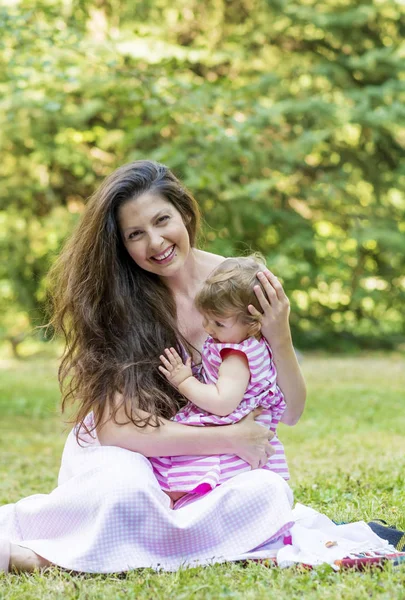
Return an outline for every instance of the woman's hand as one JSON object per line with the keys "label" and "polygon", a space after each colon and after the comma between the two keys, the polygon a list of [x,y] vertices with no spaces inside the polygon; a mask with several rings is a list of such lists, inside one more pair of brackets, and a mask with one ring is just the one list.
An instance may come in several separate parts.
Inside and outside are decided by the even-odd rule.
{"label": "woman's hand", "polygon": [[267,463],[269,458],[275,453],[275,449],[271,446],[270,441],[274,436],[274,433],[269,430],[265,427],[255,422],[255,418],[261,414],[262,410],[259,408],[254,411],[237,423],[231,426],[233,452],[243,460],[250,464],[253,469],[262,467]]}
{"label": "woman's hand", "polygon": [[263,312],[263,315],[252,305],[248,305],[248,310],[252,315],[260,317],[262,334],[267,340],[272,347],[280,343],[291,340],[291,336],[289,324],[290,305],[289,300],[284,291],[283,287],[277,277],[267,269],[257,274],[261,286],[255,286],[254,290]]}
{"label": "woman's hand", "polygon": [[257,277],[262,285],[253,287],[263,312],[263,315],[250,304],[248,308],[251,314],[259,317],[262,325],[261,330],[262,334],[271,345],[273,360],[277,370],[277,383],[284,395],[287,406],[281,421],[289,425],[295,425],[301,416],[304,409],[306,398],[306,390],[304,381],[293,346],[289,322],[290,304],[281,284],[275,275],[266,269],[263,273],[258,273]]}

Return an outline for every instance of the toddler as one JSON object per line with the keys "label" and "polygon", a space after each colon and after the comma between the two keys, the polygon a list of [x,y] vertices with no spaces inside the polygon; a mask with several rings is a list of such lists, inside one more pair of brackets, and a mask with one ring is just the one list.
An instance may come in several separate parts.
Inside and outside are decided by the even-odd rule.
{"label": "toddler", "polygon": [[[261,334],[260,317],[251,315],[247,307],[251,304],[260,309],[254,290],[259,283],[256,275],[266,267],[255,256],[226,259],[213,271],[203,285],[195,300],[196,306],[203,317],[203,325],[208,335],[202,350],[202,360],[200,372],[193,374],[190,357],[183,359],[174,348],[166,349],[165,354],[160,357],[162,364],[159,369],[173,386],[190,401],[172,419],[178,422],[192,426],[217,426],[235,423],[259,406],[264,409],[256,421],[275,432],[286,406],[283,395],[276,382],[277,375],[269,344]],[[184,456],[156,457],[150,459],[156,476],[162,488],[175,501],[187,493],[203,494],[238,474],[251,469],[250,465],[235,455],[215,455],[211,456]],[[262,468],[271,470],[279,474],[285,479],[290,479],[283,446],[275,434],[270,443],[276,451]]]}

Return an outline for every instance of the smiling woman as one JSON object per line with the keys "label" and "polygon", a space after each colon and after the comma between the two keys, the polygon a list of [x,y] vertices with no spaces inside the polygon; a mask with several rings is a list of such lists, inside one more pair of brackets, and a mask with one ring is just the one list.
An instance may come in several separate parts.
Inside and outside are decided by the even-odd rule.
{"label": "smiling woman", "polygon": [[168,277],[178,271],[179,267],[185,268],[186,261],[190,259],[190,242],[189,235],[181,214],[174,205],[161,196],[148,191],[137,198],[129,200],[118,208],[118,221],[122,237],[128,253],[138,266],[151,272]]}
{"label": "smiling woman", "polygon": [[[219,436],[215,428],[188,427],[170,420],[186,401],[158,370],[160,353],[167,345],[198,356],[205,337],[201,319],[193,300],[204,279],[224,258],[196,249],[199,215],[197,202],[166,166],[148,161],[139,161],[120,168],[108,177],[88,202],[85,213],[51,273],[54,315],[51,324],[65,336],[66,346],[60,370],[64,407],[69,400],[77,400],[76,424],[66,443],[57,487],[50,495],[34,496],[0,508],[0,532],[4,539],[0,546],[0,567],[27,570],[53,563],[76,571],[113,572],[142,566],[174,568],[189,561],[207,562],[213,556],[228,556],[259,545],[269,537],[276,537],[289,520],[291,495],[286,483],[274,474],[243,473],[250,483],[225,484],[199,501],[191,521],[188,507],[172,510],[168,496],[161,490],[146,456],[236,453],[255,469],[271,450],[272,433],[254,422],[254,415],[233,426],[223,427]],[[283,312],[282,328],[273,335],[283,343],[279,353],[289,370],[296,368],[295,381],[301,381],[289,337],[288,306],[275,303],[273,309]],[[282,504],[279,511],[272,508],[275,502]],[[231,519],[236,527],[227,527]],[[288,395],[293,403],[295,393]]]}

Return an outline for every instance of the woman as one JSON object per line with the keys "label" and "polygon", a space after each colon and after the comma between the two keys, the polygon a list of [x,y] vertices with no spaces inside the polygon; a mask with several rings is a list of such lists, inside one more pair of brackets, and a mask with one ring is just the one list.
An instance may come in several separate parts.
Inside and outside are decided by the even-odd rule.
{"label": "woman", "polygon": [[[120,168],[108,178],[90,200],[79,226],[54,267],[54,327],[66,337],[66,349],[59,372],[63,388],[63,404],[72,399],[78,399],[77,428],[69,435],[63,455],[58,487],[50,495],[37,495],[0,508],[0,530],[2,539],[3,569],[29,570],[52,563],[78,571],[110,572],[160,564],[172,569],[193,558],[203,561],[213,556],[231,556],[257,547],[290,523],[291,493],[281,478],[253,470],[197,502],[198,510],[191,503],[176,511],[169,508],[170,499],[161,491],[145,456],[236,453],[255,469],[266,463],[273,450],[269,442],[273,434],[250,419],[220,429],[187,427],[169,420],[183,403],[158,370],[161,348],[180,345],[197,360],[205,337],[200,315],[192,303],[201,283],[224,258],[195,248],[199,219],[198,206],[191,195],[165,166],[148,161],[139,161]],[[298,421],[304,407],[305,387],[293,349],[288,322],[289,304],[280,284],[272,274],[263,282],[269,299],[258,293],[264,310],[262,331],[271,341],[280,384],[289,404],[283,420],[291,425]]]}
{"label": "woman", "polygon": [[[269,440],[272,434],[248,418],[233,426],[197,428],[184,426],[169,420],[183,403],[158,370],[161,349],[173,346],[192,355],[196,362],[205,337],[200,316],[193,303],[196,292],[209,273],[224,258],[195,248],[199,212],[195,200],[166,167],[149,161],[139,161],[120,168],[109,177],[90,200],[79,226],[54,267],[54,327],[65,335],[66,349],[60,369],[64,405],[74,398],[78,403],[76,426],[66,442],[57,488],[48,495],[35,495],[0,508],[0,569],[30,570],[52,564],[80,572],[115,572],[140,567],[175,569],[185,562],[203,564],[213,560],[231,560],[251,555],[254,550],[279,541],[293,523],[291,492],[284,480],[275,473],[256,469],[266,463],[272,452]],[[251,464],[253,471],[239,475],[197,500],[192,495],[176,510],[170,509],[170,500],[157,483],[146,456],[236,454]],[[263,309],[262,332],[271,344],[279,383],[288,405],[282,421],[291,425],[297,423],[305,404],[305,385],[293,350],[288,322],[289,304],[280,282],[269,272],[261,278],[267,297],[258,290],[258,298]]]}

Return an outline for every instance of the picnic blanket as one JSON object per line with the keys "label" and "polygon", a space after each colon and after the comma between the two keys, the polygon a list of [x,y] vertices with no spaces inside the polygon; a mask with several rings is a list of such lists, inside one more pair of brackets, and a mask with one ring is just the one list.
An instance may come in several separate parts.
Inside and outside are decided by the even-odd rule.
{"label": "picnic blanket", "polygon": [[[384,562],[391,561],[398,565],[405,562],[405,552],[398,552],[395,547],[373,533],[368,525],[363,521],[341,525],[337,525],[326,516],[307,506],[297,503],[292,511],[294,524],[291,528],[291,538],[287,544],[281,540],[275,543],[262,546],[245,558],[252,558],[252,554],[256,553],[255,560],[284,568],[296,565],[303,565],[309,567],[314,567],[327,563],[335,570],[343,568],[363,568],[367,565],[374,564],[382,565]],[[273,556],[265,558],[265,554],[269,554],[272,547]]]}

